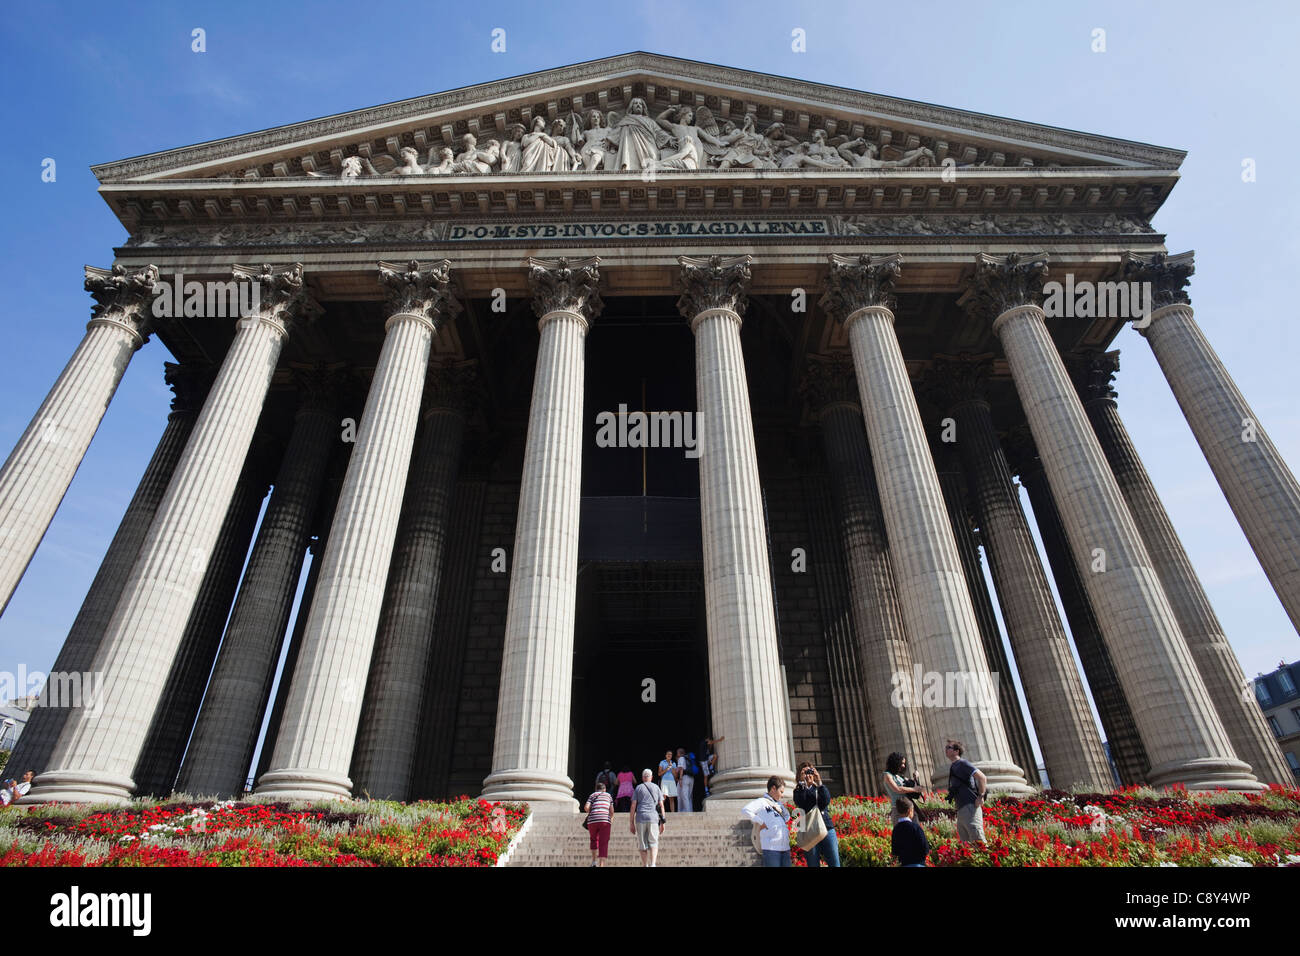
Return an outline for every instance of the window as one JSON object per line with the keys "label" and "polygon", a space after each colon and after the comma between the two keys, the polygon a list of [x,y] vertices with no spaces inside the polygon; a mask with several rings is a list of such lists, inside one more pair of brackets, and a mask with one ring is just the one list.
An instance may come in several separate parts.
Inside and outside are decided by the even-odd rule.
{"label": "window", "polygon": [[1271,703],[1271,696],[1263,679],[1259,678],[1253,682],[1256,696],[1259,703],[1265,705]]}
{"label": "window", "polygon": [[1284,754],[1286,759],[1293,772],[1300,772],[1300,758],[1297,758],[1296,754],[1288,751]]}
{"label": "window", "polygon": [[1296,722],[1297,728],[1300,728],[1300,707],[1291,707],[1291,713]]}
{"label": "window", "polygon": [[1269,725],[1275,735],[1279,737],[1282,736],[1282,731],[1275,717],[1268,715],[1267,720]]}
{"label": "window", "polygon": [[1277,676],[1284,695],[1291,695],[1296,693],[1296,686],[1288,671],[1284,669],[1281,669],[1277,672]]}

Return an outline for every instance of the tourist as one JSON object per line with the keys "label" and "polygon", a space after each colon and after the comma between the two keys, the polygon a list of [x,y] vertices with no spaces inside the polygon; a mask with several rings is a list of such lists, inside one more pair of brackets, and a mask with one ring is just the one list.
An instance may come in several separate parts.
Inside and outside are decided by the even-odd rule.
{"label": "tourist", "polygon": [[597,775],[595,779],[596,784],[604,783],[606,791],[609,793],[612,801],[618,788],[618,777],[612,770],[612,764],[607,760],[603,765],[602,769]]}
{"label": "tourist", "polygon": [[630,813],[629,822],[630,831],[637,836],[643,866],[655,867],[657,859],[658,839],[664,828],[663,805],[663,794],[659,787],[653,783],[653,771],[647,767],[642,774],[642,783],[635,788],[634,797],[634,806]]}
{"label": "tourist", "polygon": [[709,795],[711,777],[717,772],[717,758],[715,745],[723,741],[726,737],[712,738],[706,737],[699,742],[696,752],[699,756],[702,780],[702,788],[703,797],[698,801],[702,806],[705,798]]}
{"label": "tourist", "polygon": [[31,787],[34,776],[34,770],[27,770],[24,774],[21,780],[17,782],[16,786],[13,791],[15,800],[19,797],[27,794]]}
{"label": "tourist", "polygon": [[949,740],[945,748],[945,754],[951,761],[949,775],[948,794],[950,800],[955,802],[957,810],[956,821],[959,838],[965,843],[973,842],[984,843],[985,839],[982,824],[982,804],[987,792],[987,781],[985,775],[969,761],[962,758],[964,748],[960,742]]}
{"label": "tourist", "polygon": [[899,822],[896,807],[898,797],[905,797],[910,800],[920,797],[923,792],[918,781],[911,777],[911,773],[906,756],[898,752],[893,752],[888,755],[884,777],[885,796],[889,797],[891,826]]}
{"label": "tourist", "polygon": [[608,856],[608,848],[614,810],[613,798],[603,781],[597,781],[595,790],[583,805],[582,810],[588,814],[586,822],[589,833],[593,867],[602,867]]}
{"label": "tourist", "polygon": [[693,801],[694,775],[699,770],[692,753],[688,756],[684,748],[678,748],[677,752],[678,784],[678,798],[680,812],[693,812]]}
{"label": "tourist", "polygon": [[746,805],[741,811],[760,831],[762,862],[763,867],[791,867],[790,838],[788,827],[789,812],[782,802],[784,784],[778,776],[771,776],[767,783],[767,793]]}
{"label": "tourist", "polygon": [[4,781],[3,789],[0,789],[0,806],[7,807],[15,800],[14,789],[17,785],[17,781],[11,778]]}
{"label": "tourist", "polygon": [[673,753],[670,748],[658,765],[659,775],[659,785],[662,792],[669,812],[674,812],[677,808],[677,787],[676,764],[673,758]]}
{"label": "tourist", "polygon": [[906,797],[900,797],[893,801],[893,811],[898,817],[898,822],[894,825],[891,838],[891,854],[898,859],[901,867],[924,867],[929,851],[928,841],[921,826],[914,819],[914,803]]}
{"label": "tourist", "polygon": [[805,761],[800,764],[796,774],[797,783],[793,796],[794,803],[807,814],[821,812],[827,832],[822,840],[805,850],[807,867],[819,868],[823,859],[828,867],[840,867],[837,837],[829,810],[830,791],[822,782],[819,772],[810,762]]}
{"label": "tourist", "polygon": [[616,803],[616,812],[626,812],[631,808],[635,779],[629,767],[624,765],[617,776],[618,789],[615,795]]}

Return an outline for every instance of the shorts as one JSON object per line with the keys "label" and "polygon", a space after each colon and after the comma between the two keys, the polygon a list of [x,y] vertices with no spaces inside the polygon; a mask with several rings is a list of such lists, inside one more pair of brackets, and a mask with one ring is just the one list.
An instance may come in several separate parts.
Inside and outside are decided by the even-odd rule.
{"label": "shorts", "polygon": [[636,821],[635,826],[640,849],[647,850],[658,845],[659,826],[658,819],[651,821]]}

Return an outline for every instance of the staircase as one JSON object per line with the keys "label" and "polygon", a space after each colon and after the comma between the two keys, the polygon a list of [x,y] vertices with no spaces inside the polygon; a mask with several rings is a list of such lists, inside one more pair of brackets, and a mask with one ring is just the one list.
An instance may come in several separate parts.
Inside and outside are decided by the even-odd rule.
{"label": "staircase", "polygon": [[[752,847],[749,824],[726,813],[666,813],[667,825],[659,840],[657,867],[704,866],[740,867],[761,865],[761,857]],[[591,857],[588,831],[581,826],[582,814],[534,813],[529,829],[520,840],[509,859],[508,866],[590,867]],[[640,867],[641,863],[638,840],[628,829],[628,813],[618,814],[612,829],[605,867]]]}

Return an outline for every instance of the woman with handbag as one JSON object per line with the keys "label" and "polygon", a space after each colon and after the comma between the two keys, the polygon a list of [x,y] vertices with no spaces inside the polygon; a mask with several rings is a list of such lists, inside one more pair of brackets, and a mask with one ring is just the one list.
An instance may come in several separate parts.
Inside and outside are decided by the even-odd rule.
{"label": "woman with handbag", "polygon": [[797,783],[793,796],[794,803],[805,813],[797,837],[798,846],[805,851],[808,868],[820,867],[823,861],[830,867],[840,867],[837,835],[828,809],[830,801],[829,789],[823,784],[819,772],[810,762],[805,761],[800,764],[796,774]]}
{"label": "woman with handbag", "polygon": [[596,790],[589,797],[581,809],[588,814],[583,824],[589,831],[593,867],[602,867],[608,856],[608,848],[614,810],[614,802],[603,781],[597,781]]}

